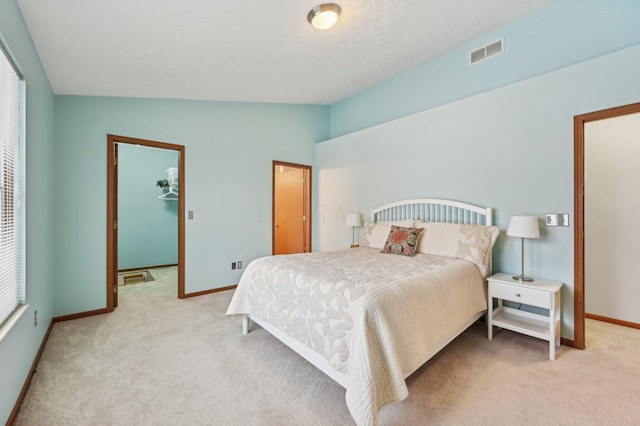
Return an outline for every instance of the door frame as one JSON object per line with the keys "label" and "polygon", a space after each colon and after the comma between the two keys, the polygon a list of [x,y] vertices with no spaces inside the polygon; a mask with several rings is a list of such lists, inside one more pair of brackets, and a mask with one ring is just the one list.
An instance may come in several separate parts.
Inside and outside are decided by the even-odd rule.
{"label": "door frame", "polygon": [[178,193],[182,195],[178,197],[178,298],[185,298],[185,222],[184,214],[185,206],[185,182],[184,177],[185,147],[180,145],[108,134],[107,139],[107,256],[107,277],[106,282],[107,306],[106,311],[111,312],[115,309],[115,300],[114,293],[117,293],[117,257],[118,253],[117,240],[117,205],[118,195],[117,172],[117,144],[129,144],[175,151],[179,153],[178,164]]}
{"label": "door frame", "polygon": [[584,233],[584,175],[585,171],[584,158],[584,127],[586,123],[611,118],[632,114],[640,112],[640,103],[636,103],[574,116],[574,212],[575,216],[574,237],[574,339],[573,346],[579,349],[585,349],[585,282],[584,259],[585,252]]}
{"label": "door frame", "polygon": [[305,223],[305,232],[308,239],[308,252],[312,252],[312,220],[311,216],[312,208],[312,166],[273,160],[272,165],[272,222],[271,226],[272,230],[272,254],[275,254],[275,244],[276,240],[275,231],[275,212],[276,180],[276,175],[275,171],[277,166],[281,166],[295,168],[305,170],[308,175],[308,180],[305,184],[305,198],[304,202],[306,205],[303,211],[307,211]]}

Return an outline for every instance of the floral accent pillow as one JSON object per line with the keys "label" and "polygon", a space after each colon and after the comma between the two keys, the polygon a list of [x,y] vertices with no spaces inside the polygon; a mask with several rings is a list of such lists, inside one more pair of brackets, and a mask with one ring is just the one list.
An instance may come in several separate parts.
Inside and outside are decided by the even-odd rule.
{"label": "floral accent pillow", "polygon": [[392,225],[386,242],[381,252],[384,253],[389,253],[409,256],[413,256],[415,255],[419,239],[425,228],[415,228],[403,227]]}
{"label": "floral accent pillow", "polygon": [[360,242],[360,247],[366,247],[378,249],[383,249],[390,231],[392,225],[407,227],[414,227],[416,220],[405,220],[403,221],[368,223],[365,224],[365,230]]}

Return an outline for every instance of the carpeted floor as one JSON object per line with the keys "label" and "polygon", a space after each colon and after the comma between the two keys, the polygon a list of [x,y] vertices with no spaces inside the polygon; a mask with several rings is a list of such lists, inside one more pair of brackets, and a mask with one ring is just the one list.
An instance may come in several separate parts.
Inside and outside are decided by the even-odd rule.
{"label": "carpeted floor", "polygon": [[[241,325],[224,317],[232,290],[181,300],[177,299],[174,268],[154,272],[156,282],[120,287],[120,305],[114,313],[55,324],[15,425],[350,425],[354,424],[345,405],[343,389],[256,325],[248,336],[241,336]],[[475,324],[408,379],[409,398],[386,406],[380,412],[380,425],[640,425],[640,331],[587,320],[587,350],[581,351],[562,346],[555,361],[549,361],[546,342],[507,331],[499,331],[493,341],[487,341],[485,324]]]}

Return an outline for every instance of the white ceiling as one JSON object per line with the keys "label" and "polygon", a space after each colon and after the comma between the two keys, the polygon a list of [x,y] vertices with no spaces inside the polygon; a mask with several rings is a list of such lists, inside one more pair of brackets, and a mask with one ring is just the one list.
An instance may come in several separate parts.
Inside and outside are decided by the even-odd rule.
{"label": "white ceiling", "polygon": [[17,0],[55,94],[70,95],[107,96],[314,104],[331,104],[454,48],[479,36],[556,2],[550,0],[336,0],[343,10],[338,25],[327,31],[315,30],[306,20],[307,12],[321,0]]}

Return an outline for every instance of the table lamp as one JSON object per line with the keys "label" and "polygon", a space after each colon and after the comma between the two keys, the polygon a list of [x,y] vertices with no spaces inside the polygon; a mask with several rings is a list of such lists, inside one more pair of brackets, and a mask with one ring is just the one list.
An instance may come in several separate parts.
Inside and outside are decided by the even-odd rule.
{"label": "table lamp", "polygon": [[513,276],[513,279],[520,281],[529,282],[535,281],[532,278],[524,276],[524,238],[540,238],[538,220],[537,216],[525,216],[517,215],[511,217],[508,227],[507,234],[509,236],[520,237],[522,240],[522,247],[521,251],[522,255],[521,272],[520,276]]}
{"label": "table lamp", "polygon": [[357,227],[362,226],[362,222],[361,219],[360,214],[356,213],[350,213],[347,215],[346,222],[346,226],[348,226],[352,227],[352,243],[351,248],[354,248],[359,246],[355,243],[355,227]]}

